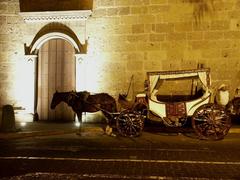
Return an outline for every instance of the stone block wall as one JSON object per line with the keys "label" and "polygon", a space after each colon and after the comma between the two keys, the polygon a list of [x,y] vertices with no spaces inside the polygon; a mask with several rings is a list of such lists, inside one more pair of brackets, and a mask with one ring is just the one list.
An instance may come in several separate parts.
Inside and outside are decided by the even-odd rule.
{"label": "stone block wall", "polygon": [[[94,72],[86,72],[86,78],[91,80],[90,75],[94,76],[95,80],[99,85],[97,91],[108,92],[116,97],[118,93],[123,93],[127,91],[131,76],[135,75],[131,92],[135,93],[143,91],[143,86],[147,71],[172,70],[176,70],[197,68],[198,64],[204,64],[204,67],[211,68],[212,84],[214,88],[223,83],[229,85],[232,98],[235,88],[240,85],[240,3],[236,0],[213,0],[213,6],[209,4],[209,11],[204,13],[203,17],[197,15],[200,5],[192,3],[186,0],[93,0],[93,14],[86,22],[86,32],[88,39],[88,50],[85,61],[90,65],[98,69],[92,68]],[[16,81],[24,70],[19,64],[24,64],[24,44],[30,44],[35,36],[41,28],[48,23],[26,24],[19,14],[19,0],[1,0],[0,6],[0,105],[7,104],[14,104],[22,106],[16,94],[25,92],[24,86],[20,89],[16,89],[16,83],[24,84],[24,77],[20,78],[22,82]],[[70,28],[82,39],[81,35],[83,31],[82,23],[78,22],[61,22]]]}
{"label": "stone block wall", "polygon": [[88,20],[89,43],[89,49],[97,52],[100,48],[106,62],[111,62],[113,68],[119,67],[119,69],[113,69],[113,72],[109,71],[109,75],[115,73],[120,74],[123,79],[112,82],[113,86],[108,88],[116,92],[120,92],[127,89],[128,83],[132,74],[134,75],[134,93],[143,90],[143,81],[146,77],[146,71],[171,70],[190,69],[197,68],[198,64],[203,64],[204,67],[211,68],[212,82],[214,88],[223,83],[229,85],[232,97],[236,88],[240,85],[239,58],[238,47],[239,41],[239,15],[237,15],[239,10],[239,2],[234,0],[227,1],[223,0],[214,0],[212,5],[210,1],[206,1],[209,9],[202,17],[198,14],[202,5],[188,1],[176,0],[143,0],[139,1],[131,0],[99,0],[95,2],[95,7],[92,17]]}

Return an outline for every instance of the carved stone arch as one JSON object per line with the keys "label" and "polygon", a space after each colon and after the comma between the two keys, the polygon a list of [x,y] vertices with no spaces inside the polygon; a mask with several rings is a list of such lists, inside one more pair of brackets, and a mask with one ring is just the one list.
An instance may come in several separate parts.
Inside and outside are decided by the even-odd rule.
{"label": "carved stone arch", "polygon": [[34,54],[38,53],[39,48],[46,42],[49,40],[54,39],[62,39],[68,41],[74,48],[77,54],[81,52],[80,48],[72,38],[63,33],[59,32],[50,32],[52,33],[48,33],[42,36],[38,39],[37,40],[32,46],[30,50],[30,54]]}
{"label": "carved stone arch", "polygon": [[25,43],[25,55],[37,55],[38,53],[39,48],[47,41],[51,39],[63,39],[67,41],[73,46],[75,50],[75,54],[85,54],[86,52],[87,43],[85,40],[85,44],[81,44],[81,43],[76,35],[71,29],[64,25],[60,23],[50,23],[42,28],[36,35],[30,45],[28,46],[27,47]]}

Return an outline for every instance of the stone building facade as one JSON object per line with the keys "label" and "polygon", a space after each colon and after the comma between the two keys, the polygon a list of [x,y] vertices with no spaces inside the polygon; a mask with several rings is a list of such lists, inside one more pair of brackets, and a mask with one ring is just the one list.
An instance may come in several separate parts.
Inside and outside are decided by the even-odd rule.
{"label": "stone building facade", "polygon": [[[35,49],[31,49],[35,42],[45,35],[48,41],[47,35],[52,32],[58,32],[63,40],[65,32],[72,32],[65,38],[70,41],[76,50],[76,66],[80,69],[76,76],[76,90],[84,89],[94,92],[107,92],[116,97],[120,93],[126,92],[132,75],[135,75],[131,92],[135,93],[143,91],[143,86],[147,71],[193,69],[200,64],[211,69],[212,85],[216,87],[223,83],[229,86],[231,97],[234,95],[234,91],[240,84],[240,2],[236,0],[203,0],[198,3],[188,0],[93,0],[91,15],[82,19],[72,20],[50,19],[43,21],[27,22],[24,15],[20,11],[20,4],[18,0],[1,0],[0,7],[0,105],[9,104],[26,109],[32,113],[34,106],[34,59],[36,54]],[[35,43],[35,48],[41,45]]]}

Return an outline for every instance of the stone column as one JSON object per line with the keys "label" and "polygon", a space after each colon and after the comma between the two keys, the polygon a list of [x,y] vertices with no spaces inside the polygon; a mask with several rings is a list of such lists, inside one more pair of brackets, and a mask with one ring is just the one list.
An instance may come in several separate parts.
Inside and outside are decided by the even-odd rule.
{"label": "stone column", "polygon": [[86,54],[75,54],[76,64],[76,91],[81,91],[86,90],[86,79],[85,75],[86,67],[84,67],[84,66],[86,59]]}
{"label": "stone column", "polygon": [[37,109],[38,99],[38,56],[36,55],[25,55],[26,60],[30,63],[31,63],[30,72],[28,72],[29,77],[32,77],[28,80],[32,82],[28,82],[29,86],[33,86],[31,88],[30,94],[28,94],[29,98],[32,101],[30,105],[29,103],[30,108],[29,110],[33,115],[33,121],[37,121],[38,119]]}

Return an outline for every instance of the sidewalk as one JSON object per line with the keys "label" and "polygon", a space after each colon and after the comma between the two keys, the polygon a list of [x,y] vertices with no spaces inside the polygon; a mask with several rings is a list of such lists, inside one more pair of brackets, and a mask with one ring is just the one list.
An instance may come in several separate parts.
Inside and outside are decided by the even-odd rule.
{"label": "sidewalk", "polygon": [[[20,123],[16,122],[16,127],[17,131],[15,132],[0,132],[0,140],[7,139],[15,139],[28,137],[43,136],[57,135],[66,134],[78,133],[79,131],[79,127],[73,122],[62,123],[46,122],[27,122],[24,126]],[[91,133],[97,133],[104,134],[104,129],[106,125],[105,124],[93,123],[84,123],[83,128],[82,126],[81,132],[86,136]]]}
{"label": "sidewalk", "polygon": [[[69,123],[60,123],[40,122],[27,122],[25,126],[21,126],[21,124],[20,123],[16,123],[16,128],[19,130],[16,132],[7,132],[9,133],[0,132],[0,140],[24,138],[26,137],[45,136],[54,135],[67,134],[78,133],[79,129],[73,122]],[[81,131],[87,135],[91,133],[97,133],[104,134],[104,130],[105,124],[85,123],[84,124]],[[229,131],[229,133],[239,133],[240,135],[240,124],[233,124]],[[166,127],[160,128],[162,127],[158,128],[163,130],[163,131],[167,130],[168,132],[168,127]],[[151,131],[151,127],[146,127],[146,131],[150,132]],[[193,132],[193,130],[189,128],[185,130]],[[180,131],[183,131],[184,128],[181,128]],[[178,130],[178,127],[174,129]]]}

